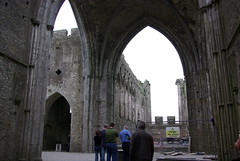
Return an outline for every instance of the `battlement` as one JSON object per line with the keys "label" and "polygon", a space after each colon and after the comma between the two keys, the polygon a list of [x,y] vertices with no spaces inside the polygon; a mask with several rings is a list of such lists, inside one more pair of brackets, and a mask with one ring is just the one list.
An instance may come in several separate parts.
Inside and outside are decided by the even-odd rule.
{"label": "battlement", "polygon": [[71,29],[71,33],[72,34],[68,35],[68,31],[65,29],[61,30],[57,30],[53,31],[53,38],[64,38],[70,36],[79,36],[79,32],[78,28],[73,28]]}
{"label": "battlement", "polygon": [[67,37],[68,33],[69,32],[65,29],[63,30],[55,30],[53,33],[53,38],[56,38]]}
{"label": "battlement", "polygon": [[[155,124],[163,124],[164,123],[163,118],[163,116],[155,116]],[[176,123],[175,118],[175,116],[167,116],[167,124],[175,124]]]}

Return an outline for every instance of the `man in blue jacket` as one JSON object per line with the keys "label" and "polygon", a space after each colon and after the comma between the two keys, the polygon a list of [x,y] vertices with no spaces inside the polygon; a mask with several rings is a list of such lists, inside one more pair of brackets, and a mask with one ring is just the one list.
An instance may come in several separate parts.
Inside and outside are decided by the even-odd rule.
{"label": "man in blue jacket", "polygon": [[128,127],[126,124],[123,129],[120,133],[120,138],[122,143],[123,155],[124,153],[123,157],[124,161],[129,161],[129,156],[130,144],[131,134],[129,130],[128,131]]}

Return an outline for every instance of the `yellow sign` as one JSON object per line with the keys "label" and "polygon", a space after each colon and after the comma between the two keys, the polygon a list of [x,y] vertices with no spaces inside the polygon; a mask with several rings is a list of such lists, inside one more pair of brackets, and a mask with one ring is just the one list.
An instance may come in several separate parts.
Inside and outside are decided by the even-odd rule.
{"label": "yellow sign", "polygon": [[166,127],[166,137],[169,138],[179,138],[180,136],[180,128],[178,127]]}

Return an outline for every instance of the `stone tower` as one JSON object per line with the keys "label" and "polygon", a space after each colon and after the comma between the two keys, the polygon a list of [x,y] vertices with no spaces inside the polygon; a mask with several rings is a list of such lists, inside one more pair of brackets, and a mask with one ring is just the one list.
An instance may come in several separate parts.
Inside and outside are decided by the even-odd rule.
{"label": "stone tower", "polygon": [[[69,133],[71,136],[71,146],[70,148],[72,152],[78,152],[82,150],[82,135],[83,101],[84,86],[83,67],[83,60],[80,48],[81,48],[79,41],[79,33],[78,29],[72,29],[70,35],[68,36],[67,30],[60,30],[53,33],[52,45],[50,57],[49,62],[48,82],[46,100],[46,105],[44,125],[44,139],[43,150],[55,150],[55,143],[60,143],[66,145]],[[57,106],[55,112],[50,113],[54,109],[54,105],[58,101],[63,98],[67,101],[68,107],[63,106],[63,104],[55,105]],[[59,112],[62,108],[67,108],[68,111]],[[66,122],[63,118],[68,115]]]}

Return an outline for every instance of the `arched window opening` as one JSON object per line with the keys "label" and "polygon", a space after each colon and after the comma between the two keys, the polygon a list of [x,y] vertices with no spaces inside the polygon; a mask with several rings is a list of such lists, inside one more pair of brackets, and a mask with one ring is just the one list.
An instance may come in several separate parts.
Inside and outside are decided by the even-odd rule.
{"label": "arched window opening", "polygon": [[61,8],[60,9],[54,25],[54,31],[57,30],[66,30],[68,31],[68,35],[71,34],[71,29],[73,28],[77,28],[77,25],[76,20],[73,13],[71,6],[68,0],[65,0]]}
{"label": "arched window opening", "polygon": [[175,116],[177,121],[179,117],[178,110],[178,93],[176,83],[175,85],[177,79],[184,79],[182,66],[180,61],[179,56],[176,50],[172,44],[166,37],[156,30],[148,26],[147,26],[134,37],[129,43],[124,50],[123,53],[126,61],[129,65],[135,76],[142,82],[148,80],[151,86],[151,101],[152,121],[154,121],[156,116],[163,116],[164,120],[166,120],[168,116]]}

